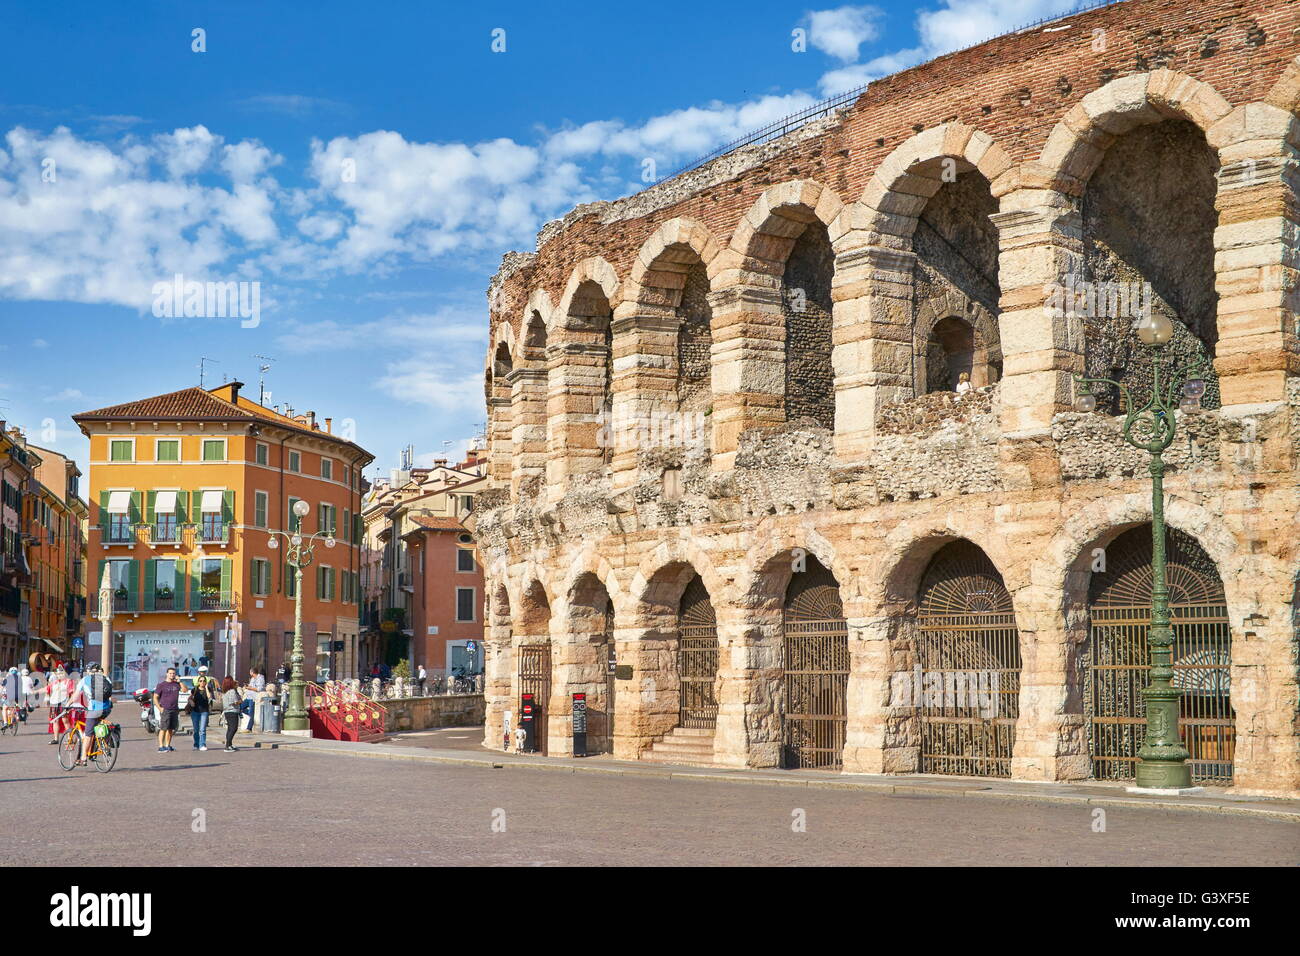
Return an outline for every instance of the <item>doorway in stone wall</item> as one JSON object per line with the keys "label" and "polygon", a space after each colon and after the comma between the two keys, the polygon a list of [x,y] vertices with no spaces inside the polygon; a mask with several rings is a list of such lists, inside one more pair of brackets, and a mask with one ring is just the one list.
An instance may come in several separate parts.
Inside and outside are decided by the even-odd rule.
{"label": "doorway in stone wall", "polygon": [[548,754],[548,741],[547,726],[549,722],[549,714],[551,683],[551,656],[549,644],[522,645],[518,650],[518,677],[520,700],[527,694],[532,694],[541,712],[535,730],[537,751],[543,755]]}
{"label": "doorway in stone wall", "polygon": [[788,769],[834,769],[842,766],[846,734],[849,664],[848,633],[837,582],[831,572],[809,555],[805,569],[794,574],[787,589],[783,618],[783,684],[785,701],[782,723],[782,767]]}

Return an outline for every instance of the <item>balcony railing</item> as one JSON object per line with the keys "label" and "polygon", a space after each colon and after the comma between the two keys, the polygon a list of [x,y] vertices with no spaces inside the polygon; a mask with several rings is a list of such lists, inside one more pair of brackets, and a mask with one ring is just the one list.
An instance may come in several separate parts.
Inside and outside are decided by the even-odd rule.
{"label": "balcony railing", "polygon": [[228,592],[220,593],[200,593],[198,597],[198,610],[209,611],[226,611],[235,609],[235,602],[234,595]]}
{"label": "balcony railing", "polygon": [[155,543],[179,543],[181,539],[180,527],[174,522],[160,522],[151,525],[151,541]]}
{"label": "balcony railing", "polygon": [[204,520],[198,529],[198,540],[204,543],[227,543],[229,532],[229,526],[220,521],[208,521],[206,515]]}
{"label": "balcony railing", "polygon": [[113,544],[134,543],[136,539],[135,526],[130,524],[109,524],[101,528],[104,543]]}
{"label": "balcony railing", "polygon": [[137,601],[135,595],[128,594],[124,595],[120,594],[114,594],[113,605],[114,612],[135,612],[137,605]]}
{"label": "balcony railing", "polygon": [[183,602],[178,601],[175,592],[164,594],[156,593],[154,597],[153,606],[153,610],[159,612],[167,612],[183,609]]}

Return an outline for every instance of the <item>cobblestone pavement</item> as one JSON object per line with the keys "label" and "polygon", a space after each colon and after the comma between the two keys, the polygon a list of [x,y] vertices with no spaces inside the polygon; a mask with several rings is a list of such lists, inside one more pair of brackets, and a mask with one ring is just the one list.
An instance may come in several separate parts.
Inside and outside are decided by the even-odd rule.
{"label": "cobblestone pavement", "polygon": [[[1255,817],[1118,807],[1105,810],[1105,832],[1093,832],[1096,808],[925,794],[880,794],[831,789],[631,777],[612,774],[523,771],[347,756],[295,748],[192,751],[189,738],[179,738],[176,753],[160,754],[139,728],[128,728],[118,767],[109,774],[58,768],[55,749],[34,733],[0,740],[0,864],[178,865],[198,859],[210,864],[643,865],[678,864],[1051,865],[1294,865],[1300,858],[1300,825]],[[69,821],[71,825],[41,832],[33,820]]]}

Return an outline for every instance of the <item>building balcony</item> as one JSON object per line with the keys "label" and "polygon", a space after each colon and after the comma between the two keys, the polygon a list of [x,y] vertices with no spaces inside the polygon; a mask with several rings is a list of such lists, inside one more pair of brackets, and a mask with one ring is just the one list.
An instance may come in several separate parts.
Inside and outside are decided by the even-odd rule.
{"label": "building balcony", "polygon": [[236,609],[236,597],[230,592],[200,592],[191,610],[200,611],[230,611]]}
{"label": "building balcony", "polygon": [[228,544],[230,526],[220,521],[210,521],[205,518],[204,522],[196,528],[196,541],[203,544]]}
{"label": "building balcony", "polygon": [[150,526],[150,539],[152,544],[166,543],[179,545],[181,541],[181,528],[173,522],[166,522],[162,523],[156,523]]}

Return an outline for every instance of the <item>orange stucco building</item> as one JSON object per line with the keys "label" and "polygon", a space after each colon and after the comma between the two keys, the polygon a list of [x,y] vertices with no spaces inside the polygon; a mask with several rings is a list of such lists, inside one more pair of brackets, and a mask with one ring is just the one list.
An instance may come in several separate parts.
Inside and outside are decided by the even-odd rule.
{"label": "orange stucco building", "polygon": [[[228,672],[243,677],[251,666],[273,673],[292,652],[295,595],[293,570],[286,560],[284,542],[269,531],[333,532],[334,547],[319,542],[303,580],[303,644],[307,679],[352,675],[357,665],[360,502],[364,490],[361,470],[374,459],[369,452],[332,431],[332,419],[264,407],[240,394],[241,382],[210,389],[193,388],[75,415],[74,420],[90,440],[89,493],[91,511],[88,550],[90,620],[87,625],[87,659],[109,660],[114,682],[123,689],[150,685],[168,664],[192,673],[204,658],[218,677]],[[113,645],[105,655],[97,598],[106,569],[113,598]],[[291,510],[299,499],[308,503],[311,512],[300,523]]]}

